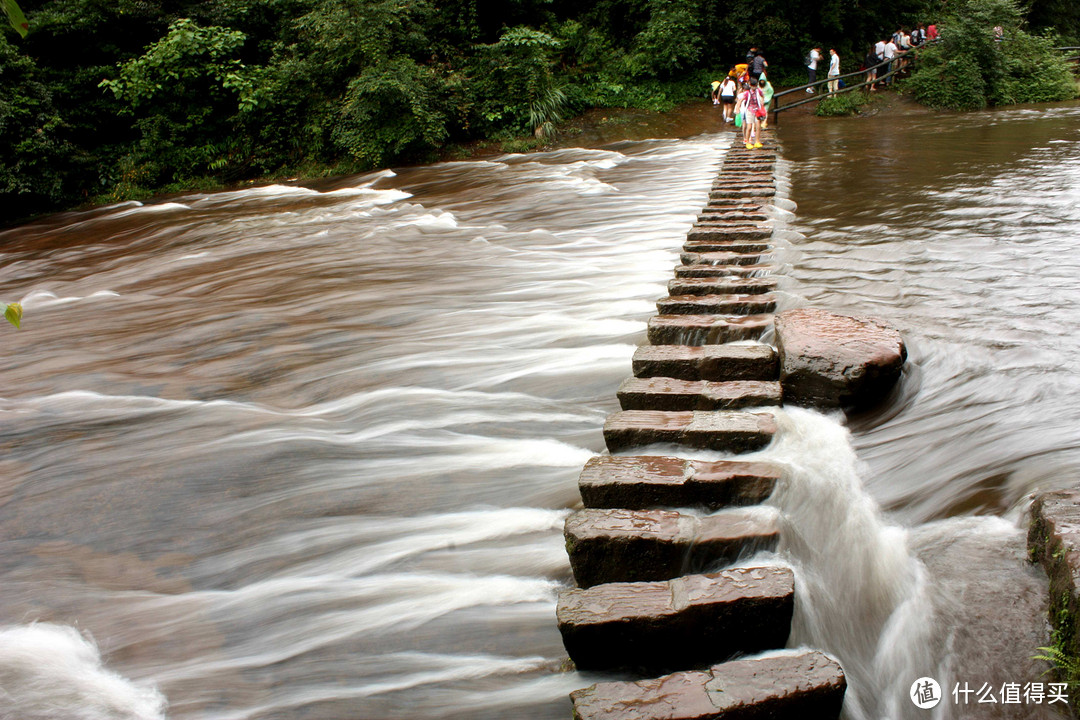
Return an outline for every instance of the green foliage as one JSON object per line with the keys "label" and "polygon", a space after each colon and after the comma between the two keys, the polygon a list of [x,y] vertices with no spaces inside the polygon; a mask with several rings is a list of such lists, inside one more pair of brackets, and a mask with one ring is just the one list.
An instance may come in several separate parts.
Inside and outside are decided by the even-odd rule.
{"label": "green foliage", "polygon": [[981,109],[987,105],[986,85],[978,65],[972,57],[964,54],[948,57],[945,49],[939,46],[920,51],[918,68],[904,86],[911,89],[919,102],[937,109],[966,110]]}
{"label": "green foliage", "polygon": [[11,25],[21,37],[25,38],[29,29],[29,25],[19,5],[13,0],[0,0],[0,4]]}
{"label": "green foliage", "polygon": [[65,168],[70,161],[73,150],[64,137],[64,124],[53,102],[53,97],[39,68],[33,60],[21,54],[0,35],[0,217],[12,218],[46,209],[67,199]]}
{"label": "green foliage", "polygon": [[1070,690],[1080,689],[1080,658],[1067,652],[1059,646],[1051,647],[1039,647],[1040,654],[1035,655],[1032,659],[1045,661],[1051,663],[1058,677],[1065,682]]}
{"label": "green foliage", "polygon": [[21,303],[14,303],[6,304],[0,303],[0,307],[3,307],[3,314],[5,319],[17,328],[21,328],[21,322],[23,311]]}
{"label": "green foliage", "polygon": [[[156,189],[211,185],[270,174],[347,172],[427,159],[448,148],[483,139],[519,149],[541,146],[570,115],[592,107],[632,107],[662,112],[687,99],[703,97],[710,81],[725,73],[753,45],[764,49],[774,84],[803,81],[802,58],[811,44],[837,48],[845,69],[855,69],[870,43],[899,26],[938,18],[944,28],[949,52],[930,51],[911,84],[920,98],[936,106],[964,108],[1060,98],[1073,86],[1044,38],[1022,33],[1023,17],[1014,0],[862,0],[759,0],[752,4],[715,0],[511,0],[499,3],[468,0],[19,0],[29,15],[30,32],[14,46],[15,32],[0,33],[0,208],[8,219],[91,200],[143,197]],[[1080,11],[1072,0],[1031,0],[1032,24],[1080,36]],[[823,101],[822,112],[851,112],[854,97]],[[1007,28],[1007,42],[997,45],[985,30],[999,23]],[[945,6],[957,17],[941,18]]]}
{"label": "green foliage", "polygon": [[826,97],[819,102],[815,111],[816,115],[824,117],[854,115],[859,113],[863,105],[870,101],[869,95],[860,91],[851,91],[845,93],[837,94]]}
{"label": "green foliage", "polygon": [[393,161],[426,159],[437,149],[447,137],[446,115],[439,110],[439,99],[435,92],[438,86],[437,77],[430,69],[419,66],[409,59],[399,59],[366,70],[349,84],[333,134],[334,141],[364,167],[384,166]]}
{"label": "green foliage", "polygon": [[[932,107],[965,110],[1016,103],[1065,100],[1074,97],[1076,92],[1069,68],[1048,39],[1029,34],[1022,27],[1023,13],[1015,0],[962,0],[942,26],[942,45],[920,51],[918,68],[908,83],[920,101]],[[994,40],[993,28],[999,25],[1005,29],[1004,41],[998,42]]]}

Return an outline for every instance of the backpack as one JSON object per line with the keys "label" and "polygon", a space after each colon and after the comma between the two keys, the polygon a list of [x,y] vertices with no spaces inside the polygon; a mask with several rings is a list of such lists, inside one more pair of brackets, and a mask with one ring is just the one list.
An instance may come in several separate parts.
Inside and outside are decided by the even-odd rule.
{"label": "backpack", "polygon": [[807,68],[808,67],[810,66],[812,62],[812,58],[811,53],[809,53],[805,56],[804,60],[804,64]]}

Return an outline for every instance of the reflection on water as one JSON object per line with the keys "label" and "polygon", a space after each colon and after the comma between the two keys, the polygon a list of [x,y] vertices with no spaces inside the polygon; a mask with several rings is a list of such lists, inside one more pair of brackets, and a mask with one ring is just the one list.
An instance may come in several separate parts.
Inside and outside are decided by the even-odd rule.
{"label": "reflection on water", "polygon": [[[4,332],[0,414],[0,626],[44,621],[80,628],[124,679],[113,697],[158,712],[152,686],[168,697],[170,718],[562,718],[570,715],[566,693],[596,679],[558,671],[564,654],[553,616],[556,591],[570,580],[560,525],[579,499],[575,480],[584,461],[603,448],[601,428],[690,226],[706,195],[729,135],[697,134],[716,119],[704,106],[642,129],[691,139],[649,140],[381,172],[308,187],[273,186],[64,214],[0,234],[0,297],[25,303],[25,330]],[[788,522],[784,550],[802,588],[794,638],[840,655],[853,682],[850,717],[903,717],[906,673],[939,671],[942,679],[994,679],[1007,665],[1028,680],[1042,588],[1036,572],[1022,566],[1022,534],[1012,523],[1028,490],[1065,483],[1078,464],[1076,297],[1069,238],[1079,230],[1080,156],[1076,107],[943,116],[902,109],[867,120],[784,120],[781,188],[799,205],[796,213],[779,210],[783,306],[805,303],[890,317],[909,337],[912,363],[891,405],[852,422],[850,438],[833,420],[801,411],[783,415],[787,438],[763,454],[787,465],[794,484],[773,500]],[[69,682],[105,683],[95,648],[60,631],[80,663],[67,669]],[[973,607],[1006,631],[970,638]],[[8,667],[34,665],[33,653],[12,659],[0,652],[0,686]],[[58,637],[42,624],[29,640],[39,653]]]}

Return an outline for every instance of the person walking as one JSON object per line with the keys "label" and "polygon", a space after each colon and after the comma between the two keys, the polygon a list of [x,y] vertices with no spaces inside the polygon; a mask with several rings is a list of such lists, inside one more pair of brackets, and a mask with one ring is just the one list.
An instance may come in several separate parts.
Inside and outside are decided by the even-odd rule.
{"label": "person walking", "polygon": [[[886,43],[887,42],[883,39],[877,42],[874,46],[874,51],[877,60],[875,64],[879,64],[883,62]],[[879,69],[874,71],[875,81],[879,74],[883,75],[888,71],[888,67],[886,65],[883,70]]]}
{"label": "person walking", "polygon": [[[808,83],[811,85],[816,82],[816,74],[818,63],[821,59],[820,48],[816,47],[811,49],[811,50],[807,57]],[[806,89],[806,93],[814,93],[815,91],[811,86]]]}
{"label": "person walking", "polygon": [[875,89],[877,74],[877,64],[881,62],[880,57],[875,52],[875,45],[869,45],[867,51],[864,61],[864,67],[866,70],[866,82],[868,83],[869,91],[874,91]]}
{"label": "person walking", "polygon": [[761,129],[764,130],[768,128],[768,114],[771,109],[771,105],[772,99],[775,93],[774,88],[768,80],[766,74],[762,74],[759,83],[763,93],[765,110],[765,114],[761,122]]}
{"label": "person walking", "polygon": [[891,85],[893,81],[893,76],[889,75],[897,66],[896,59],[898,52],[898,46],[889,38],[885,44],[883,55],[883,59],[889,63],[885,68],[887,77],[884,82],[887,85]]}
{"label": "person walking", "polygon": [[754,80],[759,80],[761,75],[765,72],[768,64],[760,50],[757,50],[755,55],[748,68],[750,78]]}
{"label": "person walking", "polygon": [[828,71],[828,76],[830,79],[828,83],[828,90],[830,94],[835,94],[839,88],[839,82],[836,78],[840,75],[840,60],[836,49],[830,49],[830,63]]}
{"label": "person walking", "polygon": [[736,97],[737,85],[732,76],[733,70],[722,82],[719,89],[719,95],[723,110],[724,123],[730,123],[734,122],[734,112]]}
{"label": "person walking", "polygon": [[745,114],[743,122],[744,142],[746,149],[760,148],[764,145],[760,142],[761,120],[765,113],[763,92],[760,88],[757,80],[752,78],[749,82],[749,86],[743,96],[743,106]]}
{"label": "person walking", "polygon": [[932,42],[937,40],[939,36],[937,25],[932,23],[927,27],[926,32],[926,36],[927,40]]}

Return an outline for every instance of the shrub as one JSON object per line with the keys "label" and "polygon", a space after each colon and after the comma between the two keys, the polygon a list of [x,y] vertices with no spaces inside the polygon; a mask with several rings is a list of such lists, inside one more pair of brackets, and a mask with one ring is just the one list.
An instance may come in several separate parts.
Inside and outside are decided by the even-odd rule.
{"label": "shrub", "polygon": [[853,91],[845,93],[832,95],[824,98],[818,103],[815,114],[822,117],[835,116],[855,115],[859,112],[862,106],[869,102],[870,98],[867,94],[859,91]]}
{"label": "shrub", "polygon": [[957,110],[974,110],[983,108],[987,105],[986,84],[977,64],[970,56],[963,54],[947,58],[941,47],[933,47],[920,51],[918,68],[904,84],[905,88],[912,90],[918,101],[933,108]]}

